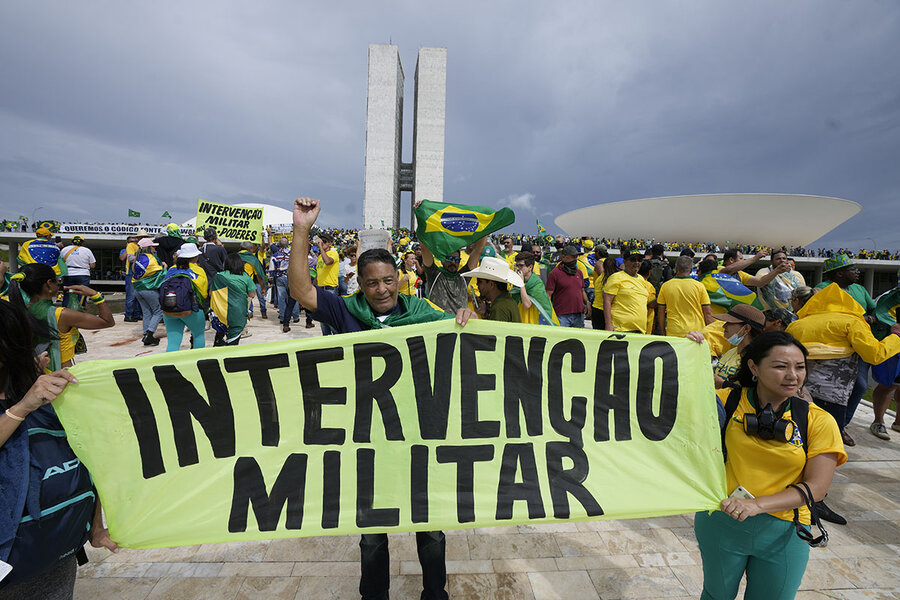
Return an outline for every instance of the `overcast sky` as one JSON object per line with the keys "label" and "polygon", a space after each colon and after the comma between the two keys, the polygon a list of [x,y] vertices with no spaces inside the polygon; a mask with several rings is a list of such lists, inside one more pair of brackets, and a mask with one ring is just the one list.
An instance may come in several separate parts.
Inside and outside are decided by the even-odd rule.
{"label": "overcast sky", "polygon": [[[369,43],[397,43],[406,75],[405,161],[410,161],[415,54],[421,45],[448,48],[445,200],[516,208],[518,231],[533,232],[535,216],[554,232],[553,218],[561,212],[598,203],[657,196],[726,192],[776,192],[836,196],[861,203],[863,211],[814,245],[900,248],[900,1],[823,0],[738,3],[715,0],[624,2],[229,2],[31,1],[0,2],[0,218],[24,216],[65,220],[124,220],[129,207],[155,223],[166,209],[180,222],[193,216],[198,198],[223,202],[257,201],[289,207],[294,196],[310,195],[326,202],[325,224],[357,227],[362,222],[367,56]],[[702,226],[703,214],[679,215]]]}

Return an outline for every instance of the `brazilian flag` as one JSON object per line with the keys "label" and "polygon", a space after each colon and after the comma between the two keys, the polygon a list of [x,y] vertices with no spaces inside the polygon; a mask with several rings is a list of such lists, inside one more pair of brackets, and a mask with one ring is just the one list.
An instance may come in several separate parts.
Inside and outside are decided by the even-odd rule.
{"label": "brazilian flag", "polygon": [[264,268],[256,255],[248,250],[242,250],[238,252],[238,256],[244,261],[244,267],[245,271],[256,283],[263,284],[267,281]]}
{"label": "brazilian flag", "polygon": [[227,329],[227,334],[229,338],[239,335],[246,323],[248,316],[248,301],[249,293],[256,291],[255,285],[248,278],[241,275],[234,275],[229,272],[220,272],[215,275],[210,284],[210,307],[217,318]]}
{"label": "brazilian flag", "polygon": [[141,213],[137,211],[130,209],[128,209],[128,217],[140,217]]}
{"label": "brazilian flag", "polygon": [[726,312],[738,304],[749,304],[762,309],[754,292],[742,284],[738,278],[727,274],[719,273],[710,273],[705,276],[701,282],[706,288],[712,305],[720,306]]}
{"label": "brazilian flag", "polygon": [[489,207],[446,203],[424,200],[415,211],[417,222],[416,234],[419,241],[427,246],[436,257],[442,258],[486,236],[515,222],[515,214],[509,207],[495,211]]}
{"label": "brazilian flag", "polygon": [[59,232],[61,225],[59,221],[51,220],[45,220],[38,223],[38,228],[45,228],[49,230],[55,234]]}
{"label": "brazilian flag", "polygon": [[165,211],[161,216],[161,218],[171,219],[172,218],[169,212],[167,211]]}
{"label": "brazilian flag", "polygon": [[536,220],[538,232],[539,235],[547,233],[546,232],[546,230],[539,220]]}

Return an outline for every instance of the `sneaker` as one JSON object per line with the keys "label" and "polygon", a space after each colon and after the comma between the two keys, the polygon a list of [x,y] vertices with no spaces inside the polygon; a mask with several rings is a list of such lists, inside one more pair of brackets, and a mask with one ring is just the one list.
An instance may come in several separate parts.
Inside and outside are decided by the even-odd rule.
{"label": "sneaker", "polygon": [[240,337],[241,339],[245,338],[253,336],[251,335],[253,334],[249,331],[245,329],[242,333]]}
{"label": "sneaker", "polygon": [[295,324],[299,323],[300,319],[299,317],[295,317],[294,319],[293,317],[293,323]]}
{"label": "sneaker", "polygon": [[852,447],[856,445],[854,439],[846,431],[842,429],[841,434],[844,445]]}
{"label": "sneaker", "polygon": [[290,332],[291,330],[290,326],[286,324],[284,324],[282,328],[282,331],[285,333]]}
{"label": "sneaker", "polygon": [[253,313],[248,313],[248,319],[252,319],[253,317]]}
{"label": "sneaker", "polygon": [[838,514],[828,507],[822,500],[813,504],[817,516],[822,520],[841,525],[846,525],[847,521],[844,517]]}
{"label": "sneaker", "polygon": [[900,432],[900,422],[896,422],[896,420],[891,426],[891,428],[892,430]]}
{"label": "sneaker", "polygon": [[869,431],[875,436],[883,440],[890,440],[890,436],[887,432],[886,426],[882,423],[873,422],[870,426]]}

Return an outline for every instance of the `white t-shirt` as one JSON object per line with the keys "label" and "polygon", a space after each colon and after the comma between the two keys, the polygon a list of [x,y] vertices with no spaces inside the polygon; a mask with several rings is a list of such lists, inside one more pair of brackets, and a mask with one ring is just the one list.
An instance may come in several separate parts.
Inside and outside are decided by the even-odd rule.
{"label": "white t-shirt", "polygon": [[69,245],[62,249],[61,253],[68,268],[68,275],[90,275],[90,265],[97,262],[91,250],[83,246]]}
{"label": "white t-shirt", "polygon": [[356,274],[357,272],[357,266],[349,264],[349,259],[348,263],[345,267],[345,271],[344,275],[351,274],[353,275],[347,281],[347,295],[352,294],[356,292],[359,288]]}

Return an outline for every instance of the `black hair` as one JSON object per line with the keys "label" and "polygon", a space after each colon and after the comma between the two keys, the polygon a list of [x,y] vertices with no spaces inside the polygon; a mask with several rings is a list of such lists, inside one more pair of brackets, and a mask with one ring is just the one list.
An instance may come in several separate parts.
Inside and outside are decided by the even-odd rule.
{"label": "black hair", "polygon": [[332,243],[332,237],[328,234],[323,232],[318,234],[318,237],[324,242],[328,243]]}
{"label": "black hair", "polygon": [[786,258],[790,258],[786,250],[782,248],[783,249],[772,249],[770,255],[770,259],[775,257],[775,255],[780,253],[785,255]]}
{"label": "black hair", "polygon": [[689,248],[686,247],[681,250],[680,255],[681,256],[688,256],[692,258],[695,257],[695,252]]}
{"label": "black hair", "polygon": [[640,266],[638,270],[638,274],[645,277],[651,272],[652,266],[649,261],[643,261]]}
{"label": "black hair", "polygon": [[176,267],[183,270],[190,269],[190,259],[188,258],[176,257]]}
{"label": "black hair", "polygon": [[602,263],[603,273],[603,278],[602,283],[604,286],[606,282],[611,275],[618,271],[618,266],[615,257],[608,256]]}
{"label": "black hair", "polygon": [[245,272],[244,267],[244,262],[237,253],[230,253],[226,256],[225,263],[225,270],[234,275],[240,275]]}
{"label": "black hair", "polygon": [[203,231],[203,236],[206,241],[211,242],[217,238],[217,235],[215,227],[208,227]]}
{"label": "black hair", "polygon": [[653,244],[650,249],[653,257],[659,257],[663,256],[665,248],[662,244]]}
{"label": "black hair", "polygon": [[380,248],[366,250],[360,255],[357,264],[357,271],[360,281],[364,276],[364,272],[367,266],[374,263],[384,263],[396,268],[396,263],[392,255],[386,249]]}
{"label": "black hair", "polygon": [[698,273],[698,277],[701,278],[706,274],[711,272],[716,269],[718,265],[717,261],[707,258],[702,260],[697,267]]}
{"label": "black hair", "polygon": [[[40,374],[34,355],[35,340],[33,325],[39,322],[25,309],[16,281],[10,284],[10,302],[0,301],[0,384],[6,397],[0,404],[5,409],[16,403],[28,390]],[[49,328],[43,323],[44,332],[49,336]],[[18,303],[13,299],[17,297]]]}
{"label": "black hair", "polygon": [[790,334],[784,331],[771,331],[757,334],[743,351],[739,369],[731,379],[744,388],[756,387],[757,382],[753,380],[753,375],[749,367],[749,361],[753,361],[758,366],[764,358],[766,358],[774,347],[783,346],[795,346],[801,350],[805,360],[808,355],[806,347]]}
{"label": "black hair", "polygon": [[521,260],[529,267],[533,266],[535,259],[533,252],[528,251],[521,251],[516,254],[516,261]]}
{"label": "black hair", "polygon": [[42,290],[47,281],[56,280],[58,279],[57,275],[51,267],[42,263],[32,263],[21,266],[20,271],[25,276],[24,279],[18,280],[18,284],[21,289],[30,296],[37,294]]}
{"label": "black hair", "polygon": [[729,248],[724,251],[723,256],[723,260],[733,259],[737,260],[738,256],[738,250],[735,248]]}

